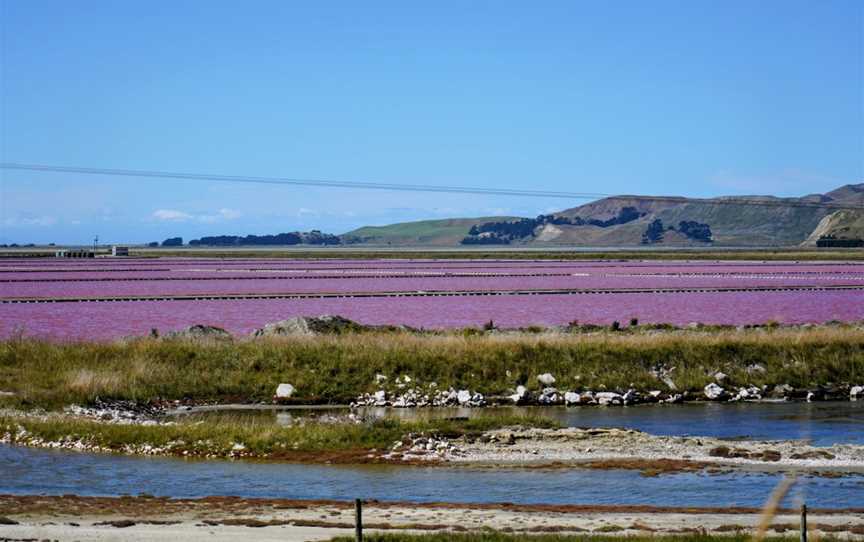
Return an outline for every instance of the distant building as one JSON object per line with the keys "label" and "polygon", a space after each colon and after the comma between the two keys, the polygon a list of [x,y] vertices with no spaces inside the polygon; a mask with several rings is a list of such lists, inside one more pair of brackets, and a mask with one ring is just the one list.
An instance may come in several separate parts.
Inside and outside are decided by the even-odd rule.
{"label": "distant building", "polygon": [[95,258],[95,251],[88,249],[60,249],[55,251],[55,257],[62,258]]}
{"label": "distant building", "polygon": [[129,248],[126,246],[119,246],[113,245],[111,255],[114,257],[125,257],[129,256]]}

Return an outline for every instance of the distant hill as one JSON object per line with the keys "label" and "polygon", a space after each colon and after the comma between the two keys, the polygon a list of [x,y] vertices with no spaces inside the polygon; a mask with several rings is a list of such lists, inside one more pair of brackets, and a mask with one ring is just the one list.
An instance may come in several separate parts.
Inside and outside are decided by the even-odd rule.
{"label": "distant hill", "polygon": [[864,183],[846,185],[825,194],[813,194],[796,198],[780,198],[772,196],[734,196],[705,199],[691,199],[680,197],[648,198],[626,195],[605,198],[556,213],[532,218],[504,217],[457,218],[408,222],[379,226],[367,226],[337,236],[319,231],[240,236],[229,235],[205,237],[190,241],[190,246],[312,245],[346,245],[440,247],[483,245],[619,247],[650,246],[684,247],[689,246],[815,246],[819,245],[852,246],[864,238],[864,210],[831,208],[832,204],[864,207]]}
{"label": "distant hill", "polygon": [[815,229],[802,244],[808,246],[815,246],[820,239],[838,239],[843,240],[864,239],[864,213],[858,211],[840,210],[823,217]]}
{"label": "distant hill", "polygon": [[472,226],[483,223],[517,220],[513,217],[482,217],[478,218],[430,220],[400,223],[383,226],[369,226],[360,228],[341,235],[343,243],[385,245],[417,245],[440,246],[457,246],[468,234]]}
{"label": "distant hill", "polygon": [[603,199],[556,213],[532,218],[484,218],[425,221],[361,228],[340,236],[346,243],[445,246],[470,245],[569,245],[603,247],[642,246],[792,246],[802,244],[814,245],[820,237],[864,238],[864,210],[843,210],[814,204],[832,204],[864,206],[864,183],[841,187],[825,194],[813,194],[796,198],[781,198],[770,196],[735,196],[707,199],[669,198],[647,199],[634,196],[619,196]]}

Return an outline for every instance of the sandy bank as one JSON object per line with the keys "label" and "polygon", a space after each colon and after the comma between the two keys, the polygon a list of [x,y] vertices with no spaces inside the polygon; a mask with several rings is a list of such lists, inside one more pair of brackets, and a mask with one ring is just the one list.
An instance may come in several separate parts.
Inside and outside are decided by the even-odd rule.
{"label": "sandy bank", "polygon": [[[254,536],[254,540],[326,540],[333,536],[350,534],[354,519],[352,503],[329,501],[304,501],[236,498],[174,499],[135,497],[106,498],[92,497],[0,496],[0,509],[13,524],[0,524],[0,537],[64,540],[133,540],[140,541],[182,539],[193,541],[232,540]],[[364,505],[364,523],[369,531],[431,531],[440,530],[469,531],[487,528],[516,533],[558,532],[608,534],[684,533],[702,529],[717,533],[752,530],[759,523],[759,510],[747,508],[660,508],[640,506],[583,506],[426,504],[370,502]],[[864,509],[811,510],[809,518],[812,527],[835,536],[864,539]],[[788,534],[797,527],[798,515],[788,509],[772,520],[773,532]]]}
{"label": "sandy bank", "polygon": [[797,440],[763,441],[730,441],[707,437],[678,437],[658,436],[634,430],[597,428],[590,429],[572,428],[560,429],[506,428],[487,432],[477,439],[462,439],[456,442],[457,451],[444,455],[444,460],[455,463],[505,465],[583,464],[589,466],[611,468],[615,466],[648,469],[671,470],[689,470],[707,467],[720,467],[762,471],[792,471],[854,473],[864,473],[864,445],[839,444],[828,447],[815,447]]}

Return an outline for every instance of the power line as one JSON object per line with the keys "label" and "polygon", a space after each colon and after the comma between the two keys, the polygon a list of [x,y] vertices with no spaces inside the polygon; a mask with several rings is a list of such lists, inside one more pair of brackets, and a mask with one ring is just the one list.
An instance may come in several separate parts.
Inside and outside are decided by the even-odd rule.
{"label": "power line", "polygon": [[396,191],[449,193],[570,199],[597,199],[602,198],[645,201],[664,203],[777,207],[815,208],[845,210],[864,210],[864,205],[845,204],[836,202],[805,201],[795,199],[761,200],[742,197],[704,198],[689,198],[673,196],[622,195],[618,194],[537,190],[482,188],[478,187],[426,185],[413,184],[273,177],[222,175],[218,174],[185,173],[158,171],[59,166],[5,162],[0,164],[0,169],[110,176],[252,184],[259,184],[383,190]]}
{"label": "power line", "polygon": [[556,191],[482,188],[474,187],[425,185],[416,185],[399,183],[366,182],[354,181],[269,177],[241,176],[136,170],[72,167],[11,163],[0,163],[0,169],[21,170],[63,173],[167,179],[257,184],[314,186],[321,187],[405,191],[457,193],[492,195],[586,199],[593,199],[610,196],[608,194],[592,193],[580,193]]}

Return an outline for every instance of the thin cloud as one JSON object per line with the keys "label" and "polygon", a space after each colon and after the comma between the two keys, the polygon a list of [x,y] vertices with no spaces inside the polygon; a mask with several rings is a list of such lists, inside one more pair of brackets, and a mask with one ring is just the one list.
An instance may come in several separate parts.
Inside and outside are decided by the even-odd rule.
{"label": "thin cloud", "polygon": [[50,216],[19,216],[5,219],[2,225],[9,227],[47,227],[55,225],[58,221],[56,217]]}
{"label": "thin cloud", "polygon": [[167,222],[198,222],[208,224],[231,220],[235,220],[243,216],[240,211],[227,208],[223,208],[212,214],[194,214],[183,211],[172,209],[160,209],[153,212],[151,218],[158,221]]}
{"label": "thin cloud", "polygon": [[151,216],[156,220],[160,221],[177,222],[182,222],[191,220],[193,217],[192,215],[178,210],[162,209],[153,212]]}

